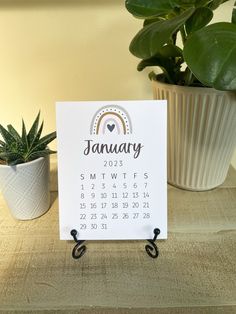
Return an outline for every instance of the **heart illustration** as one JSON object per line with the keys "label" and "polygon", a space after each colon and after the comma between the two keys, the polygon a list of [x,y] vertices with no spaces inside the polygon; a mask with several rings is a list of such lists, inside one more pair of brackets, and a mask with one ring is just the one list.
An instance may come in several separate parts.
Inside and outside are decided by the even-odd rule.
{"label": "heart illustration", "polygon": [[115,126],[115,124],[110,125],[109,123],[107,126],[107,127],[110,132],[112,132],[114,130]]}

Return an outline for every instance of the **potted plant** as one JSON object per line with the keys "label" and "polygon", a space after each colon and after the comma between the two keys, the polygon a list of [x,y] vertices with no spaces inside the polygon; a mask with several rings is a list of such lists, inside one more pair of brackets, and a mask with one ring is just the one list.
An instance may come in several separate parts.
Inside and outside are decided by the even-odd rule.
{"label": "potted plant", "polygon": [[0,141],[0,189],[14,217],[18,219],[25,220],[32,219],[40,216],[46,212],[50,205],[49,180],[49,154],[54,153],[47,146],[50,142],[56,138],[56,132],[54,132],[42,137],[43,121],[39,127],[40,113],[39,113],[27,134],[24,121],[22,119],[22,134],[20,135],[12,125],[8,125],[6,129],[0,124],[0,133],[2,137]]}
{"label": "potted plant", "polygon": [[[126,7],[130,13],[139,18],[144,19],[143,27],[132,40],[130,46],[131,53],[142,60],[137,67],[139,71],[149,66],[158,66],[162,71],[162,75],[157,75],[153,72],[150,73],[154,92],[154,99],[167,99],[168,103],[168,183],[188,190],[208,190],[220,185],[225,180],[236,143],[236,21],[236,12],[234,8],[231,22],[221,22],[208,25],[212,18],[214,10],[229,0],[126,0]],[[182,39],[182,44],[178,45],[179,39]]]}

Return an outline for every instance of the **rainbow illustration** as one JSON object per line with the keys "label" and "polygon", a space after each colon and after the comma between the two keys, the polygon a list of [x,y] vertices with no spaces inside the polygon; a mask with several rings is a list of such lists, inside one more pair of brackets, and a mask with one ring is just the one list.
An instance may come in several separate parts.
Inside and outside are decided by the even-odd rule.
{"label": "rainbow illustration", "polygon": [[92,135],[117,134],[121,134],[125,135],[133,133],[132,132],[132,127],[130,118],[128,114],[122,107],[115,105],[109,105],[101,108],[96,112],[92,120],[90,130],[90,134]]}

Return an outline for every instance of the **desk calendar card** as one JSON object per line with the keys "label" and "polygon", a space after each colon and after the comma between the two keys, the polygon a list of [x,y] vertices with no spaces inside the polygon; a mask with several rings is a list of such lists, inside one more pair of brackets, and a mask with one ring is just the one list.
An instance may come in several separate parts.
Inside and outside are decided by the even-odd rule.
{"label": "desk calendar card", "polygon": [[71,240],[70,230],[76,229],[78,233],[78,238],[85,240],[104,240],[147,239],[153,238],[153,230],[158,227],[161,231],[159,238],[163,239],[167,238],[167,194],[166,171],[166,132],[167,126],[166,109],[166,101],[151,100],[153,101],[126,101],[62,102],[56,103],[57,115],[58,162],[60,236],[61,240]]}

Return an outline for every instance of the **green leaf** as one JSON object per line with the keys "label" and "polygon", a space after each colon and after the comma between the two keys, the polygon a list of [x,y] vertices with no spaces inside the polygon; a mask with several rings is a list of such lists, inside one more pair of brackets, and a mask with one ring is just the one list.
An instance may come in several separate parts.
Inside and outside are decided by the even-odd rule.
{"label": "green leaf", "polygon": [[39,112],[35,120],[32,125],[30,130],[27,136],[27,140],[30,147],[31,147],[34,141],[37,134],[39,122],[40,116],[40,112]]}
{"label": "green leaf", "polygon": [[152,58],[142,60],[138,65],[137,68],[138,71],[141,71],[147,67],[152,66],[161,66],[159,67],[163,66],[163,64],[159,58],[155,57],[150,57]]}
{"label": "green leaf", "polygon": [[22,141],[20,136],[19,134],[12,125],[8,125],[7,127],[9,132],[14,138],[15,140],[20,142]]}
{"label": "green leaf", "polygon": [[183,51],[185,60],[190,69],[199,81],[205,85],[221,90],[229,90],[236,91],[236,25],[234,24],[224,22],[220,22],[205,27],[192,34],[187,40]]}
{"label": "green leaf", "polygon": [[30,160],[34,160],[41,157],[44,157],[50,154],[56,153],[57,152],[49,149],[44,149],[46,150],[42,150],[34,152],[32,152],[28,157],[29,162]]}
{"label": "green leaf", "polygon": [[203,7],[207,6],[208,5],[213,1],[211,0],[198,0],[197,2],[196,0],[195,6],[196,8]]}
{"label": "green leaf", "polygon": [[56,132],[53,132],[41,138],[38,142],[36,146],[34,146],[31,152],[34,152],[39,149],[40,150],[44,150],[48,144],[56,138]]}
{"label": "green leaf", "polygon": [[231,22],[235,24],[236,24],[236,2],[235,0],[234,7],[232,13],[232,17]]}
{"label": "green leaf", "polygon": [[146,18],[151,18],[159,16],[163,16],[168,14],[173,11],[173,10],[175,6],[175,1],[167,0],[145,0],[147,1],[139,0],[126,0],[125,5],[127,10],[136,17],[143,18],[148,19]]}
{"label": "green leaf", "polygon": [[174,58],[177,57],[182,57],[182,51],[179,47],[169,44],[171,45],[166,45],[161,48],[157,55],[148,59],[145,59],[140,62],[137,68],[139,70],[137,71],[142,71],[145,67],[150,66],[158,66],[163,67],[174,68],[175,66],[175,62]]}
{"label": "green leaf", "polygon": [[10,132],[5,129],[1,124],[0,127],[0,132],[6,144],[10,145],[11,143],[15,142],[15,138],[12,136]]}
{"label": "green leaf", "polygon": [[27,150],[28,150],[29,146],[27,137],[27,133],[25,125],[24,120],[22,120],[22,141]]}
{"label": "green leaf", "polygon": [[0,158],[6,160],[6,161],[10,160],[9,161],[17,159],[20,157],[18,153],[12,152],[1,152],[0,154]]}
{"label": "green leaf", "polygon": [[[152,57],[152,58],[144,60],[141,61],[138,65],[138,71],[142,71],[145,68],[151,66],[158,66],[163,72],[167,81],[172,84],[174,84],[174,75],[173,70],[175,65],[174,62],[169,62],[164,59],[159,58],[155,57]],[[151,79],[153,78],[153,73],[155,72],[151,72],[151,73],[149,76],[150,80]],[[155,76],[156,78],[156,75]]]}
{"label": "green leaf", "polygon": [[38,144],[37,143],[40,138],[43,128],[44,122],[42,122],[40,127],[36,135],[34,142],[34,144]]}
{"label": "green leaf", "polygon": [[187,67],[184,72],[184,81],[186,86],[188,86],[192,85],[195,78],[192,72],[193,71],[189,71],[191,70]]}
{"label": "green leaf", "polygon": [[0,141],[0,145],[4,147],[6,145],[5,142],[4,143],[1,139]]}
{"label": "green leaf", "polygon": [[197,8],[195,12],[193,14],[186,22],[186,30],[189,35],[192,32],[196,31],[201,28],[205,26],[210,22],[213,17],[213,13],[212,10],[206,7],[200,7],[202,8]]}
{"label": "green leaf", "polygon": [[176,32],[186,21],[193,13],[196,10],[192,8],[185,11],[181,14],[169,20],[161,21],[156,22],[146,26],[138,32],[136,36],[133,39],[130,45],[130,52],[137,57],[143,59],[147,59],[156,55],[163,45],[168,42],[171,38],[172,34]]}
{"label": "green leaf", "polygon": [[163,21],[164,19],[160,17],[156,17],[158,18],[149,19],[145,19],[143,23],[143,26],[146,26],[155,22],[159,21]]}
{"label": "green leaf", "polygon": [[178,46],[171,44],[169,44],[164,46],[159,50],[158,55],[159,55],[166,58],[181,57],[182,57],[182,48],[181,50]]}
{"label": "green leaf", "polygon": [[180,64],[184,61],[182,57],[182,51],[179,47],[172,45],[165,45],[165,46],[161,48],[157,55],[148,59],[145,59],[141,61],[138,65],[138,71],[142,71],[145,68],[151,66],[157,66],[161,68],[164,73],[166,78],[168,82],[173,84],[178,80],[180,69]]}

